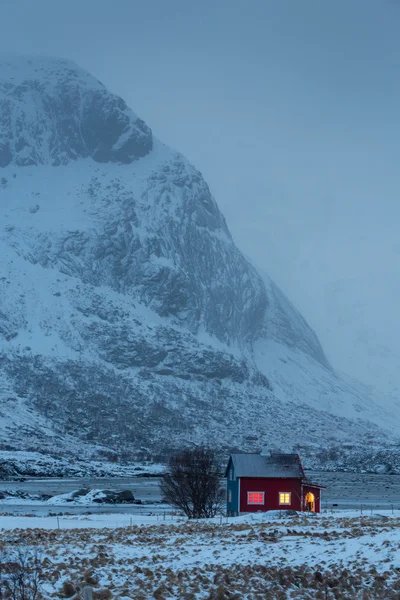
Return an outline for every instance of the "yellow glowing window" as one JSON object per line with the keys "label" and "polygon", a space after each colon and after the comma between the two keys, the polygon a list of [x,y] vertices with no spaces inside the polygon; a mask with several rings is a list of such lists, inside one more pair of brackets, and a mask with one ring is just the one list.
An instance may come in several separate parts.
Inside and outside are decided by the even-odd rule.
{"label": "yellow glowing window", "polygon": [[284,492],[280,492],[279,495],[279,504],[282,505],[290,505],[291,503],[291,493]]}
{"label": "yellow glowing window", "polygon": [[247,495],[247,503],[250,504],[264,504],[264,492],[248,492]]}

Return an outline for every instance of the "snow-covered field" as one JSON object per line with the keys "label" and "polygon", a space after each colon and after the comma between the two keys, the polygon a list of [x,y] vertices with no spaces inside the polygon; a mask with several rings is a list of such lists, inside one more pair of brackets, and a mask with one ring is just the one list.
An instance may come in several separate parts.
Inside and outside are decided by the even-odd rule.
{"label": "snow-covered field", "polygon": [[228,519],[220,518],[193,523],[177,516],[167,516],[165,520],[155,516],[107,515],[64,517],[58,524],[54,518],[0,517],[1,543],[7,556],[21,548],[37,550],[40,554],[42,589],[45,597],[68,597],[89,583],[98,599],[131,598],[136,600],[159,599],[282,599],[291,598],[314,599],[394,599],[399,597],[400,583],[400,511],[379,513],[373,516],[361,516],[353,510],[333,513],[282,518],[279,512]]}

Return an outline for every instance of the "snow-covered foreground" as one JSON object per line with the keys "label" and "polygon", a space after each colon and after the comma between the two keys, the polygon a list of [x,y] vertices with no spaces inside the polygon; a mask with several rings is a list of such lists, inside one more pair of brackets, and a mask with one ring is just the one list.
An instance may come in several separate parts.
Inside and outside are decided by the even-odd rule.
{"label": "snow-covered foreground", "polygon": [[190,522],[180,517],[167,516],[165,520],[152,516],[131,517],[125,514],[72,517],[63,517],[58,530],[55,518],[0,517],[1,543],[11,553],[21,548],[38,549],[41,557],[41,576],[44,597],[68,597],[87,584],[92,585],[98,599],[123,598],[144,599],[256,599],[317,598],[388,599],[400,598],[400,515],[382,511],[379,515],[362,517],[354,511],[342,511],[331,514],[283,518],[277,513],[236,518]]}

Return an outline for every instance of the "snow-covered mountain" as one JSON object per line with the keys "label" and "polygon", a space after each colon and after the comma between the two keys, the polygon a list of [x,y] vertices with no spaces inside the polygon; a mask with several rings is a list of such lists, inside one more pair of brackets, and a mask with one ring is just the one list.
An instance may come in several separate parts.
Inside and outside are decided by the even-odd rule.
{"label": "snow-covered mountain", "polygon": [[290,450],[294,445],[325,447],[342,441],[365,447],[378,441],[398,431],[399,416],[387,414],[371,401],[361,386],[339,378],[328,362],[315,333],[272,281],[261,277],[235,246],[225,221],[201,174],[180,154],[159,143],[145,123],[92,76],[69,61],[53,59],[18,59],[0,64],[0,360],[1,440],[3,449],[37,450],[91,457],[113,451],[121,456],[158,455],[187,443],[202,442],[221,448],[256,448],[264,445]]}

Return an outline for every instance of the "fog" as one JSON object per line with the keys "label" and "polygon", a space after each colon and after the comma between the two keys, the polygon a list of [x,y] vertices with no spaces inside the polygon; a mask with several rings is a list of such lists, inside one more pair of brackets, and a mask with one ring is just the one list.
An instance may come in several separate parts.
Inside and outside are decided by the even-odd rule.
{"label": "fog", "polygon": [[398,226],[400,73],[400,3],[388,0],[217,0],[117,0],[113,2],[101,0],[0,0],[1,31],[0,52],[64,56],[76,61],[122,97],[152,127],[156,137],[184,153],[201,170],[226,217],[237,244],[259,269],[271,274],[317,332],[334,366],[393,395],[400,384],[400,325],[397,316],[397,301],[400,291]]}

